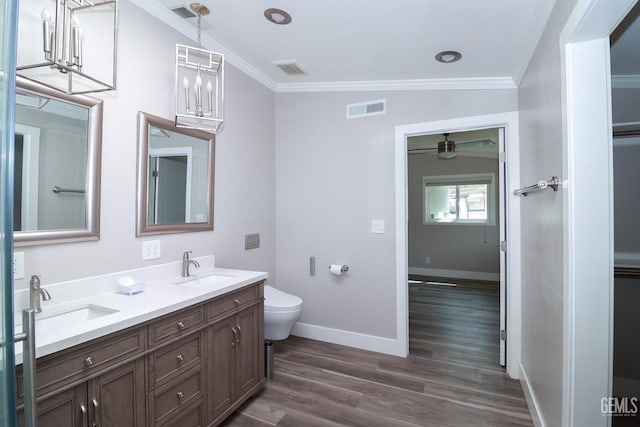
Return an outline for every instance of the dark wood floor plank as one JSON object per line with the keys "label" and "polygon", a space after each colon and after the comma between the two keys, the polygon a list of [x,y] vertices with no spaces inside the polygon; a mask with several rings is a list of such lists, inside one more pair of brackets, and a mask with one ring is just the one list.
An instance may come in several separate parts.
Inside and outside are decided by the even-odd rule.
{"label": "dark wood floor plank", "polygon": [[259,395],[249,401],[222,425],[229,427],[307,427],[311,426],[326,427],[346,426],[353,427],[412,427],[421,426],[472,427],[476,426],[507,427],[533,427],[519,382],[508,378],[499,363],[498,318],[499,290],[495,283],[460,281],[457,287],[435,286],[422,283],[409,286],[410,304],[410,357],[402,358],[296,337],[275,344],[274,376]]}

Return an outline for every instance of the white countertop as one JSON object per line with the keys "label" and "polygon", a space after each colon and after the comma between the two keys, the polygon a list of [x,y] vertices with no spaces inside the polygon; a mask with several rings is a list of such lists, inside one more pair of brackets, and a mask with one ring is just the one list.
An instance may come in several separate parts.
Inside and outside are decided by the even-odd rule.
{"label": "white countertop", "polygon": [[[41,357],[144,322],[237,289],[254,282],[266,279],[268,273],[251,271],[217,268],[201,268],[195,272],[195,279],[208,280],[205,285],[199,287],[198,282],[175,283],[185,281],[179,274],[173,274],[175,262],[168,269],[165,264],[155,271],[148,269],[132,270],[88,279],[62,283],[48,286],[43,282],[42,287],[48,290],[53,299],[42,303],[42,312],[35,315],[38,329],[38,319],[50,317],[82,307],[95,306],[115,311],[112,313],[86,321],[45,330],[36,330],[36,357]],[[118,291],[117,277],[130,276],[145,282],[145,290],[139,294],[127,295]],[[87,291],[73,299],[74,290],[87,288],[102,288],[103,292],[90,295]],[[16,364],[22,364],[22,343],[16,343]],[[16,331],[21,331],[21,310],[16,310]],[[168,271],[172,272],[167,277],[161,278],[156,277]],[[204,259],[200,264],[207,264]],[[99,281],[102,286],[95,286]]]}

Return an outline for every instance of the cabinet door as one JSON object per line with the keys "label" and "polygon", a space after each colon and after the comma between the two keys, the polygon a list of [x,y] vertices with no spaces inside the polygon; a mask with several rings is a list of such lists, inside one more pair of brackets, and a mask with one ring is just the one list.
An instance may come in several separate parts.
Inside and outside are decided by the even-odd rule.
{"label": "cabinet door", "polygon": [[[88,408],[86,400],[86,384],[58,393],[54,396],[37,403],[37,422],[38,426],[54,427],[86,427],[88,423]],[[18,426],[24,427],[24,414],[21,409],[18,414]]]}
{"label": "cabinet door", "polygon": [[139,359],[108,372],[89,382],[88,395],[88,400],[90,408],[90,420],[97,420],[97,425],[101,427],[146,427],[146,404],[144,360]]}
{"label": "cabinet door", "polygon": [[229,408],[235,399],[235,389],[233,381],[235,365],[234,361],[236,344],[236,337],[232,330],[235,326],[235,317],[229,317],[216,322],[206,330],[206,346],[204,362],[206,367],[207,401],[207,425],[210,424]]}
{"label": "cabinet door", "polygon": [[259,317],[260,313],[259,306],[255,305],[238,313],[236,317],[237,338],[236,357],[236,378],[237,390],[236,399],[240,398],[250,391],[259,381],[261,358],[260,360],[261,348],[263,348],[262,339],[259,334]]}

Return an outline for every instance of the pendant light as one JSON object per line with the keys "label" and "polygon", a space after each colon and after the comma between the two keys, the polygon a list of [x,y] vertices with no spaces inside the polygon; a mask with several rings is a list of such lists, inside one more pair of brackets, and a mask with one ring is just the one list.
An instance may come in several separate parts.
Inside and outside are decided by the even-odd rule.
{"label": "pendant light", "polygon": [[217,133],[223,122],[224,82],[224,59],[223,54],[204,49],[201,45],[201,17],[209,14],[209,9],[201,3],[191,3],[190,8],[197,16],[197,48],[180,44],[176,44],[176,63],[175,102],[176,108],[175,121],[176,127],[192,128]]}

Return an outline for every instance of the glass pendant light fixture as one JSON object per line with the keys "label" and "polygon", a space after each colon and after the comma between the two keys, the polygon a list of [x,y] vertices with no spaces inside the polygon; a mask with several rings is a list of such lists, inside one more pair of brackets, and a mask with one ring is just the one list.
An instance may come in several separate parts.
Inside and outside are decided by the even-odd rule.
{"label": "glass pendant light fixture", "polygon": [[20,0],[17,62],[16,71],[17,75],[68,94],[82,94],[112,90],[116,89],[117,51],[117,25],[118,5],[117,0],[43,0]]}
{"label": "glass pendant light fixture", "polygon": [[224,59],[223,54],[203,49],[201,45],[201,17],[209,14],[209,8],[199,3],[192,3],[189,8],[197,14],[197,48],[179,44],[176,45],[176,71],[175,94],[176,107],[175,122],[176,126],[203,130],[208,132],[217,133],[223,122],[224,82]]}

